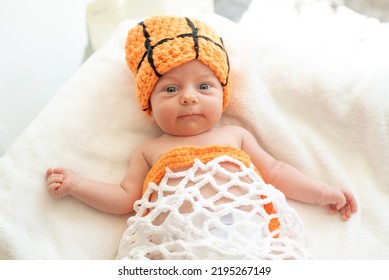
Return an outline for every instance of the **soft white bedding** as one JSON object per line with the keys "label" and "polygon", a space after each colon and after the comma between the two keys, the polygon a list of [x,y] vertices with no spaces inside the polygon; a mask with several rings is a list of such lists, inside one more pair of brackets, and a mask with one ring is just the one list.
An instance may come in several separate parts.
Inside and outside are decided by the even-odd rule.
{"label": "soft white bedding", "polygon": [[[214,15],[196,16],[209,22],[223,37],[230,55],[234,96],[222,122],[240,124],[253,132],[262,146],[274,156],[295,166],[314,178],[333,185],[345,186],[354,192],[359,202],[359,212],[345,223],[337,216],[328,215],[327,209],[289,201],[301,216],[306,226],[308,247],[317,259],[389,259],[389,223],[386,217],[389,212],[389,130],[389,58],[387,54],[389,29],[387,25],[358,15],[344,8],[336,14],[326,6],[311,6],[298,12],[286,1],[254,1],[239,25]],[[119,242],[126,227],[127,216],[108,215],[93,209],[72,198],[57,200],[50,197],[45,189],[44,174],[47,167],[58,166],[69,168],[91,178],[118,183],[125,172],[132,149],[145,139],[160,132],[138,108],[135,98],[133,78],[124,61],[124,43],[126,31],[138,21],[125,21],[112,39],[89,59],[58,91],[50,102],[0,160],[0,259],[111,259],[115,257]]]}

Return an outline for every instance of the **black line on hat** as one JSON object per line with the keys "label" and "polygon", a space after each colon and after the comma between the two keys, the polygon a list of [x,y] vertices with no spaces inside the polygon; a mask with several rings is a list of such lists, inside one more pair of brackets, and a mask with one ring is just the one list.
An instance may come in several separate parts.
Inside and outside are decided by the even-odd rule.
{"label": "black line on hat", "polygon": [[226,77],[226,81],[225,83],[221,83],[223,87],[227,85],[229,80],[230,66],[229,57],[224,47],[224,42],[222,38],[220,37],[219,36],[221,43],[221,45],[218,44],[214,42],[214,43],[220,47],[225,54],[226,56],[227,66],[228,68]]}
{"label": "black line on hat", "polygon": [[147,57],[148,61],[154,72],[157,77],[159,78],[162,76],[157,70],[155,66],[153,56],[153,52],[154,46],[151,46],[151,42],[149,32],[148,34],[147,28],[143,21],[138,24],[141,25],[143,29],[143,33],[145,38],[144,46],[146,50],[140,62],[139,62],[137,70],[139,70],[143,61],[147,54]]}
{"label": "black line on hat", "polygon": [[188,24],[192,31],[191,37],[192,35],[194,43],[194,48],[196,55],[195,59],[197,59],[199,55],[199,51],[198,34],[198,29],[190,19],[186,17],[187,24]]}

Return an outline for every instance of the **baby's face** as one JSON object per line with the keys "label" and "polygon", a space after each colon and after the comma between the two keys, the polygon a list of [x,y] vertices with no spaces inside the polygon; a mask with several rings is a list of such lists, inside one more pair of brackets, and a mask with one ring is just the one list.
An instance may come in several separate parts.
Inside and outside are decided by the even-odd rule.
{"label": "baby's face", "polygon": [[219,80],[214,73],[209,67],[197,60],[193,60],[177,67],[164,74],[157,82],[151,95],[150,101],[152,112],[152,116],[161,129],[166,133],[178,136],[186,136],[195,135],[206,131],[212,128],[218,122],[222,115],[223,97],[223,89]]}

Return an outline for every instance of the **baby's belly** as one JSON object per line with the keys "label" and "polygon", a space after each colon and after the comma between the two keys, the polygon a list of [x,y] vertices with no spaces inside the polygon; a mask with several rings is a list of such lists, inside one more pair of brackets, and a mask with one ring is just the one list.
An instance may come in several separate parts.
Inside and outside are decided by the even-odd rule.
{"label": "baby's belly", "polygon": [[[195,187],[199,189],[199,192],[204,199],[212,200],[214,206],[222,206],[224,205],[230,207],[229,205],[241,196],[245,196],[249,193],[250,189],[254,187],[252,183],[254,179],[248,175],[244,176],[239,175],[239,180],[234,179],[234,183],[230,184],[232,179],[231,174],[239,174],[241,171],[239,166],[231,162],[223,162],[219,164],[223,169],[206,176],[211,176],[214,182],[205,183],[198,186],[197,182],[190,181],[189,180],[185,186],[186,188]],[[185,201],[179,206],[179,212],[183,214],[189,214],[193,212],[196,205],[193,205],[193,202]],[[165,219],[168,213],[161,213],[153,223],[155,225],[160,225]],[[171,186],[176,186],[180,184],[183,178],[169,178],[168,183]],[[253,207],[245,205],[240,205],[235,208],[245,211],[251,211]],[[160,199],[157,192],[154,192],[150,197],[150,201],[154,202]],[[206,174],[208,171],[197,170],[196,177]],[[189,168],[172,169],[173,172],[179,172],[188,170]],[[164,197],[172,194],[175,192],[164,192]],[[251,198],[254,200],[260,200],[259,196],[256,195]],[[222,192],[224,195],[217,197]]]}

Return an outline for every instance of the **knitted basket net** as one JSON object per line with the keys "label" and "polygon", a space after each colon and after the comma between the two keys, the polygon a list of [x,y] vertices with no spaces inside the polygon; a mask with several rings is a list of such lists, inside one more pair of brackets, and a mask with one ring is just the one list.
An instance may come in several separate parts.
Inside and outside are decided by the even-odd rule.
{"label": "knitted basket net", "polygon": [[128,227],[121,240],[117,256],[118,259],[306,259],[310,257],[305,248],[304,233],[302,223],[296,212],[286,202],[284,195],[272,186],[264,183],[252,165],[247,167],[239,161],[229,156],[221,156],[205,164],[196,159],[192,167],[183,171],[173,171],[167,168],[164,177],[158,185],[151,183],[141,199],[135,203],[136,214],[128,219]]}

